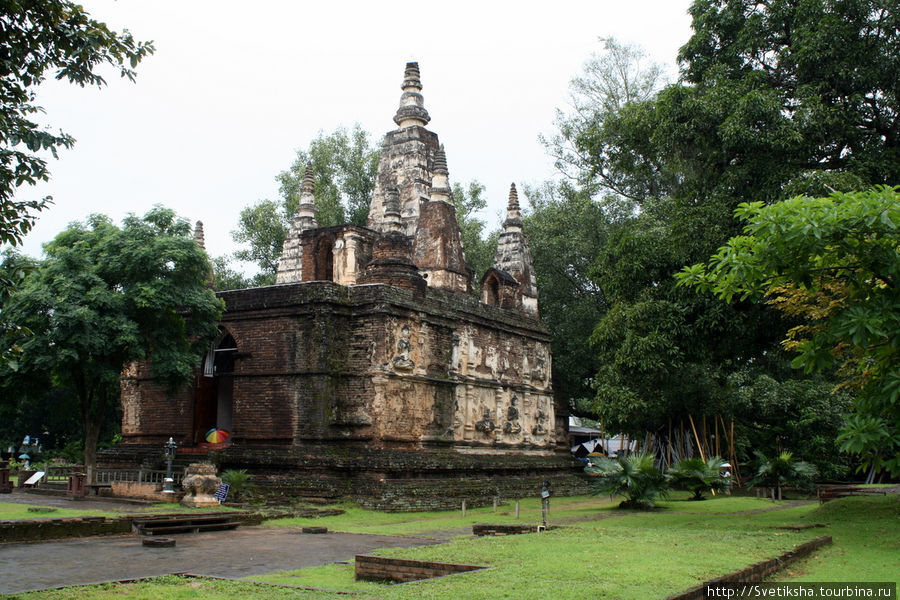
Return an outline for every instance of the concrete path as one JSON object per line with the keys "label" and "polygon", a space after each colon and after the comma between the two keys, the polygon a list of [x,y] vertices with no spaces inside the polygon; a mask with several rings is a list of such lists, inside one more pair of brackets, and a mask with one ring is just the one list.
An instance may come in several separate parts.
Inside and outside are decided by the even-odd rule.
{"label": "concrete path", "polygon": [[[79,500],[72,500],[64,496],[46,495],[26,492],[15,488],[11,494],[0,494],[0,502],[54,507],[90,511],[114,511],[128,514],[151,511],[150,505],[145,503],[136,503],[121,501],[114,499],[93,499],[89,497]],[[173,505],[173,510],[179,509],[178,505]]]}
{"label": "concrete path", "polygon": [[437,539],[337,533],[319,534],[301,534],[298,530],[258,527],[242,527],[234,531],[175,535],[176,546],[172,548],[143,547],[138,535],[85,538],[64,541],[0,545],[0,595],[68,585],[76,585],[161,575],[178,572],[236,578],[285,569],[296,569],[350,560],[357,554],[363,554],[379,548],[419,546],[440,543]]}

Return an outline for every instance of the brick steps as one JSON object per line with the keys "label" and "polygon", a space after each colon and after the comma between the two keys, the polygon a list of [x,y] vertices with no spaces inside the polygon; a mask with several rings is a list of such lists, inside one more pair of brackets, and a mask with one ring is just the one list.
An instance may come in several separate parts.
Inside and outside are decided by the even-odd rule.
{"label": "brick steps", "polygon": [[132,526],[137,533],[144,535],[151,535],[185,533],[198,533],[202,531],[216,531],[236,529],[241,523],[235,519],[236,515],[232,513],[217,513],[215,514],[193,515],[167,515],[137,518],[133,519]]}

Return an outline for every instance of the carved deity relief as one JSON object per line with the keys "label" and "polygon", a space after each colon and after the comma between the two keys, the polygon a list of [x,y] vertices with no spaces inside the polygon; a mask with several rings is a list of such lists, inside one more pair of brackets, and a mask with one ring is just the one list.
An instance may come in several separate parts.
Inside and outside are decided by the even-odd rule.
{"label": "carved deity relief", "polygon": [[536,355],[534,363],[534,367],[531,373],[532,382],[545,383],[548,366],[547,352],[543,344],[538,344],[536,350]]}
{"label": "carved deity relief", "polygon": [[491,418],[491,410],[487,407],[483,407],[482,419],[475,424],[475,429],[485,434],[490,434],[496,427],[494,422]]}
{"label": "carved deity relief", "polygon": [[400,330],[400,334],[396,344],[396,351],[393,361],[393,365],[396,370],[407,371],[411,371],[415,366],[410,356],[411,347],[410,338],[410,330],[408,326],[404,324]]}
{"label": "carved deity relief", "polygon": [[532,434],[536,436],[541,436],[549,434],[547,427],[549,416],[544,409],[546,407],[547,399],[543,398],[539,402],[535,415],[535,424],[532,430]]}
{"label": "carved deity relief", "polygon": [[517,435],[521,433],[522,427],[519,421],[518,397],[513,393],[506,414],[507,419],[503,427],[504,433],[508,435]]}

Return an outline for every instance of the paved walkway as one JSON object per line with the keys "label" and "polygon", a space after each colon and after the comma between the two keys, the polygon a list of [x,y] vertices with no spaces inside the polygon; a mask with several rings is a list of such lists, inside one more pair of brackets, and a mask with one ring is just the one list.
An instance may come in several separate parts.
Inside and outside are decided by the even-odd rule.
{"label": "paved walkway", "polygon": [[318,534],[303,534],[296,530],[256,527],[241,527],[234,531],[175,535],[176,546],[171,548],[144,547],[138,535],[85,538],[54,542],[11,544],[0,545],[0,595],[68,585],[77,585],[160,575],[178,572],[236,578],[287,569],[296,569],[350,560],[357,554],[364,554],[379,548],[420,546],[438,543],[438,539],[338,533]]}
{"label": "paved walkway", "polygon": [[[114,499],[102,500],[86,498],[79,500],[72,500],[64,496],[38,494],[26,492],[15,488],[11,494],[0,494],[0,502],[44,506],[91,511],[113,511],[128,514],[150,511],[149,504],[120,501]],[[173,510],[177,510],[179,505],[173,505]]]}

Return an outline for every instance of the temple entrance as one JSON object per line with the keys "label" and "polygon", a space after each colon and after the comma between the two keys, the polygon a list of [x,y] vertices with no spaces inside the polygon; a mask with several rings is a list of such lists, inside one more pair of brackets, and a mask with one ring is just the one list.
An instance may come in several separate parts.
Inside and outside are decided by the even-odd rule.
{"label": "temple entrance", "polygon": [[206,438],[211,430],[221,430],[230,434],[232,429],[233,383],[234,362],[237,351],[236,342],[230,334],[224,331],[214,343],[203,362],[203,366],[196,389],[194,415],[193,441],[194,445],[204,443],[214,443],[222,440]]}

